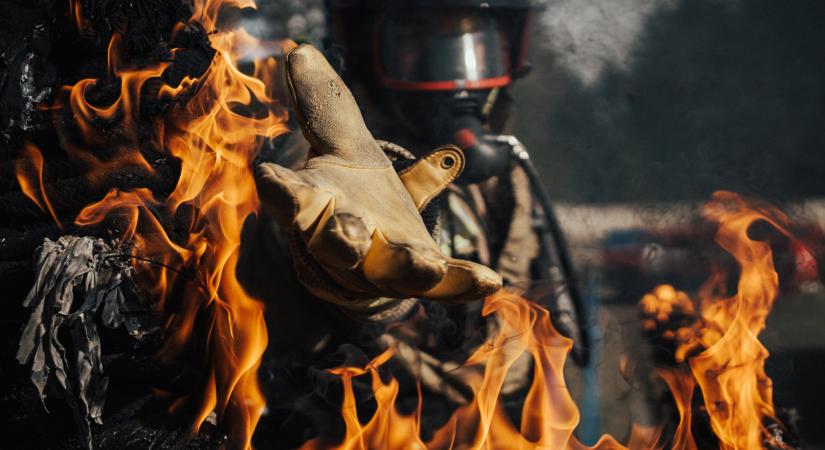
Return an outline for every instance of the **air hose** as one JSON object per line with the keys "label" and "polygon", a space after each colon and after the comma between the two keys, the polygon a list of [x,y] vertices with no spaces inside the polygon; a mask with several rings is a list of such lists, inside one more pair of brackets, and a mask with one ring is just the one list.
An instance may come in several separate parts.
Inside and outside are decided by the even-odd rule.
{"label": "air hose", "polygon": [[[565,282],[567,290],[561,291],[558,301],[558,311],[554,311],[556,324],[568,329],[560,330],[574,340],[572,352],[573,359],[581,366],[588,365],[590,344],[589,331],[583,299],[564,235],[553,207],[552,201],[526,148],[516,137],[508,135],[487,136],[485,138],[510,147],[511,155],[515,161],[526,173],[530,182],[531,190],[543,209],[543,220],[541,238],[543,247],[560,273],[561,280],[552,280]],[[569,294],[569,299],[564,299],[564,291]]]}

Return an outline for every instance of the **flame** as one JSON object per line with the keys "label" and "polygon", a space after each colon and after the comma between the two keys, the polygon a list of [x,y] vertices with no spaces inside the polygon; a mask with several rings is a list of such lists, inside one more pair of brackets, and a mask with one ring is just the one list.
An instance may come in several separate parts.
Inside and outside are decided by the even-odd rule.
{"label": "flame", "polygon": [[[382,353],[363,368],[346,367],[335,369],[331,372],[341,375],[344,388],[342,414],[347,429],[342,444],[334,445],[315,438],[301,447],[305,450],[327,448],[340,450],[393,449],[501,448],[514,449],[586,449],[572,434],[579,421],[579,412],[562,377],[564,362],[572,346],[572,341],[558,333],[553,327],[547,310],[513,293],[503,291],[486,299],[482,312],[485,316],[496,315],[499,319],[499,332],[472,354],[465,363],[465,367],[481,367],[483,372],[467,380],[475,395],[472,402],[458,409],[448,423],[434,434],[429,443],[420,439],[421,405],[415,415],[403,416],[395,408],[399,382],[392,378],[386,383],[382,382],[377,369],[393,355],[392,350]],[[499,400],[507,373],[517,359],[528,353],[534,362],[534,376],[522,409],[522,423],[519,429],[514,425]],[[351,377],[370,373],[378,409],[366,425],[359,424]],[[611,437],[605,436],[592,448],[602,450],[626,449]]]}
{"label": "flame", "polygon": [[26,142],[22,152],[15,162],[15,171],[16,177],[23,193],[37,205],[43,212],[47,212],[58,226],[62,229],[62,225],[46,193],[43,178],[44,163],[41,151],[37,147],[30,143]]}
{"label": "flame", "polygon": [[737,293],[729,298],[717,298],[712,289],[705,289],[700,300],[700,323],[682,337],[680,349],[685,355],[698,349],[703,349],[700,353],[686,358],[694,378],[701,389],[713,429],[719,439],[721,450],[761,448],[763,437],[763,420],[767,418],[775,420],[771,381],[765,372],[764,365],[769,353],[757,338],[764,327],[779,289],[778,276],[774,268],[771,248],[767,243],[751,239],[748,235],[749,227],[758,220],[766,221],[790,239],[795,240],[787,230],[788,218],[774,208],[751,208],[745,200],[733,193],[719,191],[702,211],[705,217],[720,224],[715,241],[735,258],[740,268],[740,274]]}
{"label": "flame", "polygon": [[[702,210],[704,217],[719,224],[715,241],[736,259],[740,269],[738,288],[735,296],[723,297],[725,277],[722,272],[716,270],[699,291],[698,312],[690,324],[665,332],[664,337],[675,342],[675,360],[686,364],[677,369],[660,370],[660,376],[667,382],[677,403],[681,419],[674,446],[691,449],[697,447],[691,435],[691,400],[695,386],[699,387],[712,428],[722,450],[763,448],[765,420],[779,422],[774,413],[771,381],[765,372],[764,365],[769,353],[758,339],[778,293],[779,285],[770,245],[749,237],[748,230],[755,221],[765,221],[791,240],[794,246],[802,246],[787,230],[788,218],[775,208],[754,206],[732,192],[717,192]],[[663,285],[644,297],[640,303],[641,310],[649,317],[645,328],[652,329],[671,320],[674,312],[689,316],[694,314],[694,303],[685,293],[677,291],[671,286]]]}
{"label": "flame", "polygon": [[657,371],[660,377],[665,381],[673,396],[678,410],[680,420],[674,435],[672,449],[689,450],[697,450],[698,448],[692,433],[693,411],[693,406],[692,402],[696,383],[694,379],[683,372],[675,369],[662,368]]}
{"label": "flame", "polygon": [[83,31],[88,27],[88,23],[84,15],[81,0],[69,0],[68,5],[68,9],[67,14],[72,20],[79,31]]}
{"label": "flame", "polygon": [[[216,32],[219,14],[226,7],[254,7],[253,0],[204,0],[194,2],[190,24],[178,24],[175,34],[197,25],[210,32],[209,40],[216,53],[204,75],[186,77],[176,86],[161,85],[152,95],[174,105],[165,118],[156,120],[146,134],[140,110],[142,97],[172,63],[166,61],[146,67],[133,65],[122,55],[120,34],[114,33],[108,47],[108,75],[102,79],[84,79],[63,89],[53,109],[64,150],[86,166],[89,183],[102,184],[110,172],[126,167],[152,176],[155,167],[146,159],[143,148],[158,149],[180,163],[180,175],[172,192],[165,195],[146,188],[112,189],[100,200],[85,207],[74,220],[81,228],[107,222],[121,240],[134,243],[132,253],[142,278],[166,314],[167,339],[159,357],[170,358],[193,349],[201,356],[205,380],[188,396],[174,401],[171,411],[194,411],[192,425],[195,432],[213,411],[235,447],[247,448],[265,404],[256,375],[267,341],[263,304],[245,292],[235,275],[243,222],[259,208],[251,167],[262,140],[286,132],[286,114],[276,95],[283,90],[273,75],[278,69],[275,58],[259,57],[295,44],[263,44],[241,30]],[[495,319],[499,330],[463,363],[469,370],[466,381],[474,393],[472,401],[456,410],[452,418],[425,443],[420,436],[422,407],[409,416],[397,412],[398,380],[384,381],[378,372],[394,355],[389,349],[363,367],[343,367],[331,370],[343,380],[342,416],[347,429],[340,445],[314,438],[302,448],[373,449],[429,448],[588,449],[572,435],[579,421],[579,411],[566,386],[562,369],[573,343],[553,329],[547,310],[513,293],[501,292],[486,299],[482,313]],[[698,447],[692,433],[695,390],[699,388],[721,449],[761,449],[764,419],[775,420],[770,381],[763,368],[768,352],[757,339],[777,294],[778,281],[768,244],[752,240],[746,233],[753,221],[766,220],[786,235],[787,218],[774,209],[752,207],[735,194],[720,192],[703,210],[706,217],[719,223],[717,242],[737,259],[741,269],[738,292],[728,299],[717,296],[723,277],[715,275],[700,293],[699,305],[671,286],[661,286],[640,301],[641,309],[653,318],[644,325],[650,329],[678,314],[697,317],[691,325],[672,330],[664,337],[677,343],[676,358],[683,365],[659,369],[658,374],[671,390],[680,418],[670,448],[694,450]],[[26,145],[16,165],[17,180],[26,195],[60,224],[43,185],[43,156],[34,145]],[[533,362],[533,378],[523,405],[520,424],[513,423],[500,400],[505,378],[517,359],[526,354]],[[662,427],[647,428],[635,426],[626,447],[605,435],[592,449],[663,449]],[[369,375],[378,409],[366,424],[359,422],[352,378]],[[88,25],[79,1],[69,1],[69,15],[81,31]],[[191,218],[183,237],[170,233],[171,225],[181,215]],[[116,86],[117,97],[105,102],[92,95],[106,86]],[[252,76],[237,67],[247,61],[255,62]],[[72,117],[68,126],[59,118]],[[179,49],[171,49],[172,61]]]}
{"label": "flame", "polygon": [[[692,428],[695,414],[700,414],[693,402],[698,386],[721,450],[762,449],[764,418],[775,420],[771,395],[771,383],[764,370],[764,362],[769,354],[757,339],[778,291],[778,277],[774,270],[770,246],[749,237],[748,230],[755,221],[765,220],[793,240],[785,225],[789,220],[776,209],[755,207],[733,193],[717,192],[703,210],[704,217],[719,224],[716,241],[739,261],[741,270],[738,293],[728,298],[717,297],[725,277],[716,272],[701,289],[698,309],[688,295],[668,285],[659,286],[640,301],[640,309],[649,319],[644,324],[649,331],[678,317],[693,317],[691,325],[668,331],[662,336],[677,343],[676,356],[681,365],[661,367],[655,371],[670,389],[680,419],[673,436],[662,436],[663,426],[649,427],[634,425],[626,447],[607,434],[591,448],[598,449],[663,449],[694,450],[698,449]],[[482,313],[486,316],[495,315],[499,330],[464,363],[464,367],[482,367],[482,373],[466,380],[475,394],[472,402],[459,408],[444,427],[436,431],[431,441],[423,442],[420,437],[421,407],[412,415],[402,416],[395,407],[399,383],[393,377],[387,382],[380,380],[379,367],[393,357],[392,349],[384,352],[363,368],[345,367],[331,371],[343,377],[344,397],[341,410],[346,427],[345,439],[338,445],[316,439],[307,442],[302,448],[347,450],[421,448],[516,449],[563,449],[582,450],[587,448],[572,435],[579,421],[579,412],[564,382],[563,365],[573,343],[552,328],[547,310],[513,293],[501,292],[486,299]],[[532,358],[534,369],[532,383],[523,404],[521,426],[513,425],[500,400],[504,379],[514,362],[526,353]],[[365,426],[359,422],[351,378],[364,374],[371,375],[377,410]]]}
{"label": "flame", "polygon": [[[206,1],[195,2],[190,24],[179,23],[173,33],[184,33],[194,26],[209,31],[209,42],[216,52],[206,72],[199,77],[187,76],[176,87],[155,82],[172,63],[180,49],[170,49],[170,60],[144,67],[131,64],[121,46],[121,36],[114,32],[108,47],[108,75],[100,79],[83,79],[73,85],[63,87],[52,109],[63,147],[71,157],[86,164],[86,180],[98,186],[120,168],[152,176],[156,172],[142,150],[151,147],[180,163],[180,174],[174,189],[168,196],[143,187],[129,190],[111,189],[104,198],[81,209],[74,223],[85,228],[105,221],[121,240],[133,243],[132,255],[142,281],[151,290],[166,318],[167,338],[159,356],[166,359],[194,349],[201,357],[205,380],[192,394],[173,403],[172,410],[194,411],[193,430],[197,430],[213,411],[221,427],[232,437],[232,447],[249,448],[253,431],[266,404],[257,381],[257,370],[268,340],[262,303],[245,292],[235,276],[243,222],[259,208],[251,165],[263,140],[287,132],[286,111],[273,96],[272,73],[278,68],[273,56],[255,59],[255,73],[249,76],[238,68],[241,58],[282,52],[294,43],[263,43],[242,31],[215,31],[219,13],[228,6],[255,7],[252,1]],[[43,158],[35,147],[27,146],[17,164],[17,176],[24,193],[58,221],[43,188]],[[173,107],[163,118],[154,120],[149,133],[140,108],[148,92]],[[79,1],[70,1],[69,14],[81,31],[87,24]],[[190,223],[184,237],[170,233],[172,225],[179,216],[189,216]],[[100,93],[111,87],[119,95],[109,100],[100,100]]]}

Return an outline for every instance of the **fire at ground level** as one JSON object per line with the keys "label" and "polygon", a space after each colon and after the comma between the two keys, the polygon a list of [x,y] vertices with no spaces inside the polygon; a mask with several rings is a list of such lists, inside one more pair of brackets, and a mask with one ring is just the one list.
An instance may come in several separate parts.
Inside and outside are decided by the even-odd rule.
{"label": "fire at ground level", "polygon": [[[247,447],[276,448],[301,445],[310,448],[460,447],[464,446],[578,448],[615,426],[614,436],[596,442],[598,448],[652,448],[797,448],[797,436],[818,438],[804,422],[817,415],[780,402],[779,378],[795,376],[804,364],[764,366],[768,350],[758,341],[778,294],[821,291],[816,255],[822,227],[790,220],[765,205],[745,206],[735,195],[721,193],[701,211],[707,221],[680,220],[658,229],[650,214],[607,208],[568,227],[577,249],[597,344],[591,370],[567,370],[574,397],[569,397],[562,364],[571,344],[550,326],[547,311],[520,298],[538,299],[539,284],[518,295],[503,293],[488,297],[480,312],[483,326],[455,332],[461,339],[479,337],[456,362],[428,357],[424,340],[412,348],[419,372],[405,380],[396,366],[417,336],[414,329],[390,326],[374,342],[390,349],[341,345],[332,360],[290,373],[283,326],[291,321],[301,339],[309,332],[305,319],[329,317],[318,304],[317,316],[278,314],[291,297],[260,302],[241,252],[244,232],[256,223],[249,215],[264,210],[290,231],[287,237],[302,284],[319,299],[343,306],[349,314],[375,313],[384,293],[454,300],[490,290],[497,283],[486,268],[449,259],[452,272],[440,273],[430,257],[408,267],[421,275],[400,279],[393,246],[417,235],[414,252],[438,252],[427,224],[429,198],[402,164],[390,169],[388,155],[404,159],[404,150],[374,141],[343,118],[358,116],[346,88],[319,53],[306,46],[277,60],[295,47],[291,42],[262,42],[219,19],[224,2],[199,2],[156,15],[169,23],[147,22],[147,9],[124,9],[130,25],[149,24],[160,34],[149,39],[135,28],[110,29],[107,15],[81,2],[69,2],[66,30],[38,25],[16,47],[33,51],[11,56],[25,103],[13,135],[3,137],[17,150],[2,167],[12,184],[1,221],[9,231],[2,239],[3,262],[16,298],[22,298],[34,283],[18,321],[12,313],[3,332],[23,337],[8,340],[22,367],[2,365],[4,379],[30,379],[35,387],[8,382],[9,439],[31,447]],[[261,144],[300,127],[315,145],[313,155],[348,163],[350,158],[386,165],[367,178],[351,165],[315,170],[262,165],[256,174],[251,168],[274,150]],[[52,31],[98,36],[79,49],[57,48],[97,59],[96,64],[36,76],[35,64]],[[328,224],[357,223],[369,216],[370,253],[329,252],[323,243]],[[647,225],[599,232],[596,238],[576,235],[601,221],[620,226],[623,215]],[[449,183],[466,161],[448,149],[437,154]],[[352,215],[352,192],[392,206],[392,217],[364,202]],[[405,322],[433,327],[436,310],[423,308]],[[791,319],[793,331],[780,330],[784,347],[804,321]],[[420,397],[448,399],[443,406],[420,405]],[[308,385],[315,404],[289,388]],[[354,292],[368,302],[349,304],[344,293]],[[290,72],[286,88],[276,75],[284,66]],[[521,370],[522,384],[504,376]],[[153,299],[151,307],[134,302],[135,298]],[[359,145],[340,146],[343,135]],[[795,394],[800,383],[786,383]]]}
{"label": "fire at ground level", "polygon": [[[626,435],[635,422],[658,423],[667,408],[648,398],[650,386],[639,386],[638,372],[648,370],[655,350],[642,335],[643,323],[637,304],[642,295],[660,282],[669,279],[680,289],[695,290],[707,274],[707,268],[696,268],[690,261],[721,259],[702,226],[675,230],[674,224],[694,215],[689,205],[662,205],[640,209],[618,205],[605,207],[559,207],[562,225],[569,229],[577,265],[582,271],[590,306],[596,312],[591,318],[596,336],[591,367],[583,369],[569,362],[565,366],[565,380],[582,416],[575,435],[585,444],[592,445],[604,432],[619,437]],[[796,262],[791,249],[778,244],[775,259],[782,280],[788,280],[774,306],[765,330],[760,337],[771,354],[766,364],[767,373],[772,378],[776,405],[785,408],[783,419],[791,422],[805,448],[820,448],[822,441],[818,400],[822,396],[817,367],[825,351],[818,318],[824,296],[819,279]],[[106,409],[118,411],[102,430],[108,441],[118,442],[117,435],[130,436],[132,445],[142,445],[156,440],[168,444],[182,438],[158,410],[156,420],[134,421],[128,414],[146,405],[147,397],[132,398],[133,404],[119,403],[115,394]],[[37,404],[18,405],[19,415],[13,415],[12,420],[35,429],[48,423],[49,433],[36,433],[37,438],[20,448],[42,448],[47,443],[72,442],[75,430],[65,407],[58,402],[51,402],[51,415],[44,415]],[[816,201],[788,208],[798,219],[795,230],[812,229],[821,209]],[[15,351],[19,329],[15,323],[5,320],[3,328],[7,351]],[[110,388],[116,392],[134,382],[139,386],[141,373],[134,373]],[[203,428],[203,443],[212,442],[217,432],[209,419]],[[13,390],[3,397],[6,405],[19,401],[23,393]],[[25,295],[27,283],[22,283],[12,295]],[[265,414],[261,424],[277,426]],[[258,448],[268,448],[266,437],[262,437]],[[109,369],[121,378],[116,364]],[[817,236],[808,234],[809,242],[816,242]],[[574,231],[573,224],[588,224]],[[8,367],[3,375],[13,374]],[[644,215],[648,220],[635,220]],[[373,408],[366,407],[367,416]],[[706,244],[695,244],[702,239]]]}

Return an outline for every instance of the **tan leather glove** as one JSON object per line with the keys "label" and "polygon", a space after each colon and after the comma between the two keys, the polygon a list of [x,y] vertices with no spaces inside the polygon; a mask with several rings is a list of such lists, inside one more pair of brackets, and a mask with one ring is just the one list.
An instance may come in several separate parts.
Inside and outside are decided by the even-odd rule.
{"label": "tan leather glove", "polygon": [[493,293],[501,287],[501,277],[489,268],[467,261],[453,259],[441,254],[422,221],[419,210],[458,176],[463,166],[463,156],[457,148],[447,147],[434,152],[400,174],[396,173],[389,159],[367,129],[353,96],[319,51],[303,44],[286,55],[287,83],[292,95],[296,117],[312,149],[305,168],[295,171],[273,164],[260,164],[257,180],[259,197],[265,210],[289,231],[300,279],[315,296],[353,310],[368,311],[380,308],[395,299],[422,297],[450,303],[471,301]]}

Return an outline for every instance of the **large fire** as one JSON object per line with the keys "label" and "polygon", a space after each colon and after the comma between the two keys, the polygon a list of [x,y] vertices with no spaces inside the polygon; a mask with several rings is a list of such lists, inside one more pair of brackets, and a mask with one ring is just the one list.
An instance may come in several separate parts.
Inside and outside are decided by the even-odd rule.
{"label": "large fire", "polygon": [[[147,67],[134,66],[122,58],[119,34],[114,34],[109,45],[108,74],[121,87],[115,100],[102,105],[88,99],[101,80],[85,79],[65,88],[52,109],[75,118],[74,133],[62,129],[64,150],[87,165],[89,183],[99,183],[107,172],[125,164],[151,173],[154,169],[140,150],[150,146],[180,162],[180,175],[174,190],[165,196],[146,188],[110,191],[101,200],[82,209],[73,222],[85,227],[116,219],[120,239],[134,243],[135,261],[143,281],[165,312],[168,337],[160,356],[169,359],[195,346],[202,358],[206,381],[189,396],[173,402],[172,411],[196,411],[191,425],[196,432],[211,413],[241,447],[247,449],[266,402],[258,386],[257,369],[268,341],[262,304],[243,290],[235,274],[243,222],[259,208],[251,165],[263,140],[287,132],[285,109],[273,99],[275,59],[258,60],[253,76],[240,71],[238,62],[263,45],[241,30],[212,32],[208,42],[217,51],[207,71],[198,78],[186,77],[176,86],[162,86],[155,95],[167,101],[181,95],[192,96],[154,123],[149,138],[142,130],[140,106],[145,87],[171,65],[166,62]],[[303,448],[377,449],[441,448],[586,449],[573,435],[580,414],[565,384],[562,371],[572,342],[553,329],[547,310],[512,293],[501,292],[485,300],[483,315],[497,315],[498,331],[465,362],[465,366],[478,368],[467,382],[475,394],[427,443],[420,438],[421,411],[407,416],[397,411],[398,381],[381,377],[378,370],[394,355],[391,348],[364,367],[344,367],[333,370],[343,381],[344,397],[341,409],[346,431],[343,442],[308,441]],[[693,400],[700,394],[721,449],[762,449],[766,419],[775,421],[770,383],[763,366],[768,353],[757,339],[777,293],[778,282],[769,246],[747,236],[751,223],[765,219],[785,234],[786,218],[775,210],[755,209],[733,194],[719,192],[703,211],[707,218],[719,223],[717,242],[737,260],[741,269],[737,294],[721,299],[710,283],[697,303],[668,286],[659,287],[641,301],[642,310],[655,320],[666,321],[675,307],[696,316],[695,322],[672,333],[680,365],[660,369],[659,375],[670,388],[681,419],[675,435],[631,440],[626,447],[607,435],[594,446],[599,449],[656,448],[696,449],[691,423],[696,412]],[[533,361],[533,381],[525,398],[520,424],[513,423],[500,401],[504,379],[513,363],[526,352]],[[43,186],[43,157],[33,145],[26,146],[16,169],[24,193],[61,225]],[[228,6],[254,7],[253,0],[197,0],[191,22],[211,32],[217,29],[219,11]],[[352,379],[357,376],[370,376],[378,409],[366,424],[359,421]],[[169,226],[181,215],[191,217],[185,238],[173,237]],[[71,14],[78,27],[86,25],[77,2],[72,2]],[[86,148],[111,146],[107,158],[100,158]],[[120,124],[116,140],[103,129],[114,120]],[[164,307],[174,299],[176,309]],[[190,25],[180,24],[177,33]]]}
{"label": "large fire", "polygon": [[[429,448],[552,449],[624,449],[637,450],[666,448],[697,450],[692,428],[695,413],[693,398],[700,394],[721,450],[761,449],[770,436],[765,427],[766,422],[777,423],[771,396],[771,381],[763,369],[768,352],[756,337],[762,329],[778,292],[778,278],[769,244],[748,237],[750,226],[759,219],[767,222],[793,240],[785,226],[789,220],[779,210],[752,207],[737,194],[718,191],[702,211],[706,219],[719,223],[716,242],[735,258],[740,268],[738,292],[729,298],[718,297],[724,277],[715,274],[701,289],[697,316],[695,303],[685,294],[668,285],[659,286],[641,300],[640,308],[648,319],[648,327],[667,322],[674,311],[696,318],[691,325],[668,331],[665,338],[675,341],[677,366],[658,368],[657,373],[670,389],[680,420],[673,436],[662,436],[659,430],[646,430],[636,425],[626,447],[607,435],[592,447],[583,446],[572,434],[579,421],[579,412],[565,384],[562,369],[573,342],[553,329],[547,310],[515,294],[502,292],[485,299],[483,315],[496,314],[501,321],[499,331],[466,361],[465,366],[481,366],[484,375],[469,381],[474,393],[473,402],[459,409],[445,427],[437,431],[431,441],[423,442],[418,435],[421,409],[411,416],[401,416],[394,405],[399,390],[397,381],[383,382],[377,369],[392,356],[390,351],[380,355],[364,368],[345,367],[334,370],[344,381],[344,398],[341,410],[346,426],[346,436],[338,446],[317,440],[306,443],[305,449],[335,448],[340,450]],[[513,424],[500,400],[503,381],[514,361],[525,352],[531,356],[534,367],[532,383],[523,405],[520,428]],[[370,373],[377,411],[365,425],[359,422],[351,378]],[[781,442],[772,442],[772,448],[781,448]]]}
{"label": "large fire", "polygon": [[[250,447],[251,437],[265,404],[257,379],[257,368],[268,340],[263,317],[263,304],[243,291],[235,275],[242,225],[249,215],[258,212],[258,202],[251,164],[263,140],[286,132],[286,112],[273,98],[262,69],[273,70],[274,58],[257,61],[256,75],[247,75],[238,68],[239,60],[261,45],[243,30],[210,33],[208,42],[217,51],[205,73],[198,78],[185,77],[178,86],[163,85],[156,93],[158,100],[172,101],[179,95],[193,96],[166,114],[165,120],[154,123],[148,139],[142,130],[140,105],[150,83],[164,73],[171,63],[165,62],[148,67],[134,67],[122,58],[121,37],[116,32],[109,43],[108,66],[111,79],[120,84],[119,97],[101,106],[88,98],[101,80],[85,79],[64,88],[53,108],[56,114],[71,113],[78,133],[62,129],[64,149],[87,165],[89,183],[97,183],[108,171],[125,166],[141,168],[148,174],[154,170],[140,150],[149,147],[159,150],[180,162],[180,175],[172,194],[162,197],[144,187],[129,191],[111,190],[103,199],[84,208],[75,219],[76,225],[91,226],[116,217],[121,239],[135,243],[135,265],[162,310],[170,299],[173,285],[178,308],[166,315],[167,338],[160,357],[173,357],[193,345],[198,345],[207,379],[199,390],[173,404],[172,409],[194,408],[197,412],[192,427],[196,431],[211,413],[242,447]],[[42,158],[35,147],[27,147],[16,174],[25,193],[59,222],[42,187]],[[230,1],[196,1],[191,23],[210,31],[216,30],[219,12],[227,6],[254,7],[254,1]],[[191,216],[188,235],[183,240],[170,237],[169,226],[179,215]],[[70,12],[79,28],[85,24],[79,4],[75,2]],[[111,146],[108,159],[96,157],[89,147]],[[118,123],[119,135],[114,139],[105,124]],[[193,273],[194,280],[176,284],[182,273]],[[174,33],[186,32],[187,24],[179,24]],[[255,105],[254,114],[247,113]]]}

